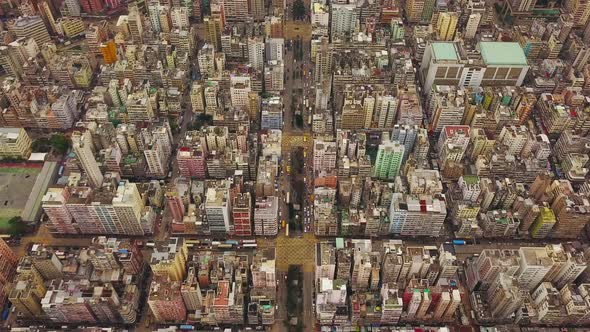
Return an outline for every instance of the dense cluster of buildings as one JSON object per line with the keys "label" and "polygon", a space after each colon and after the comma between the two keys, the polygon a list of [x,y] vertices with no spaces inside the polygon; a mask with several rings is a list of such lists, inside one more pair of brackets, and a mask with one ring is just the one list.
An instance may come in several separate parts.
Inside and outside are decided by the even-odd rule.
{"label": "dense cluster of buildings", "polygon": [[[442,236],[444,222],[451,223],[458,239],[485,237],[577,238],[590,220],[588,184],[590,107],[584,95],[584,76],[580,74],[588,63],[583,39],[572,28],[576,15],[557,15],[558,23],[536,16],[529,7],[514,32],[493,26],[493,10],[486,4],[468,0],[461,9],[458,4],[409,1],[405,3],[406,20],[422,25],[404,26],[399,3],[385,1],[373,7],[362,2],[349,1],[328,6],[317,0],[312,5],[312,59],[315,63],[315,107],[311,126],[314,133],[314,219],[316,236],[369,236],[395,234],[406,236]],[[528,22],[538,38],[536,54],[522,31]],[[330,35],[327,31],[324,14],[331,14]],[[410,38],[405,37],[406,29],[412,29]]]}
{"label": "dense cluster of buildings", "polygon": [[486,249],[466,260],[458,259],[457,255],[464,256],[450,242],[437,246],[399,240],[367,240],[338,238],[334,241],[321,241],[316,246],[315,287],[315,312],[318,323],[324,326],[337,326],[343,329],[376,324],[385,325],[397,325],[433,322],[440,324],[453,321],[464,321],[471,311],[477,323],[487,325],[503,324],[556,326],[589,324],[590,303],[588,288],[588,247],[579,243],[568,243],[518,247],[513,245],[508,249]]}
{"label": "dense cluster of buildings", "polygon": [[518,249],[486,249],[478,256],[467,261],[466,277],[467,287],[471,290],[471,301],[478,320],[483,323],[488,322],[497,322],[514,323],[522,325],[539,324],[552,326],[573,325],[587,325],[590,308],[588,294],[587,249],[577,248],[569,244],[532,247],[522,247]]}
{"label": "dense cluster of buildings", "polygon": [[377,324],[384,325],[395,325],[420,322],[436,322],[440,324],[453,321],[466,291],[458,285],[457,272],[459,265],[450,245],[432,246],[406,244],[400,240],[375,241],[337,238],[335,242],[321,242],[317,244],[316,253],[315,281],[317,290],[316,301],[316,317],[320,324],[327,326],[360,326]]}
{"label": "dense cluster of buildings", "polygon": [[268,249],[251,252],[196,250],[189,248],[187,242],[179,238],[171,238],[167,241],[158,244],[149,258],[149,262],[153,275],[147,302],[155,320],[160,323],[180,323],[197,324],[207,326],[230,325],[273,325],[275,317],[276,292],[275,275],[275,249]]}
{"label": "dense cluster of buildings", "polygon": [[131,241],[112,238],[97,237],[89,248],[60,248],[35,244],[27,254],[19,259],[15,277],[11,281],[11,287],[8,293],[8,299],[25,319],[41,323],[46,322],[63,325],[79,325],[132,324],[136,323],[141,295],[139,287],[145,266],[142,254],[138,247]]}
{"label": "dense cluster of buildings", "polygon": [[[70,144],[63,156],[52,148],[47,157],[59,171],[36,203],[43,210],[42,226],[55,236],[97,237],[89,247],[63,247],[35,244],[20,258],[0,239],[0,288],[24,321],[72,326],[135,325],[144,302],[155,324],[213,326],[274,325],[279,301],[275,262],[280,260],[271,246],[252,250],[195,245],[188,237],[218,239],[263,237],[272,239],[293,224],[316,236],[312,315],[323,330],[351,331],[363,326],[486,324],[565,326],[590,324],[590,275],[587,270],[589,250],[582,241],[590,230],[590,1],[380,0],[311,0],[299,23],[284,0],[141,1],[99,0],[23,0],[0,5],[0,90],[0,161],[28,160],[37,147],[33,142],[61,132]],[[458,252],[465,240],[495,243],[508,239],[529,240],[538,245]],[[164,239],[141,250],[133,238],[143,242],[148,238]],[[144,260],[151,271],[148,284],[144,278]],[[433,245],[392,239],[430,240]],[[449,331],[444,327],[424,330]]]}
{"label": "dense cluster of buildings", "polygon": [[[158,243],[148,257],[143,256],[144,251],[138,245],[139,241],[97,237],[89,247],[56,247],[34,244],[26,254],[19,259],[11,252],[2,252],[2,279],[9,300],[18,311],[19,319],[37,323],[61,326],[84,326],[118,324],[129,326],[138,323],[145,303],[154,320],[157,324],[169,324],[182,323],[209,326],[246,324],[255,325],[272,325],[275,320],[276,290],[275,277],[275,249],[263,249],[256,251],[246,251],[198,250],[186,241],[176,237]],[[149,279],[145,271],[149,266],[152,275]]]}

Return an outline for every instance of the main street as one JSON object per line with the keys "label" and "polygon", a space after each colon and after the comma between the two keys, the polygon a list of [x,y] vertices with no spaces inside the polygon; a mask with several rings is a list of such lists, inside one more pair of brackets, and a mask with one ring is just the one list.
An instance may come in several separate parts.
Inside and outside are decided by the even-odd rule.
{"label": "main street", "polygon": [[[293,195],[291,184],[292,177],[294,170],[290,166],[291,172],[287,173],[287,165],[291,165],[291,156],[296,149],[302,147],[305,152],[303,171],[302,175],[305,180],[304,192],[298,194],[304,196],[299,198],[303,202],[301,210],[310,205],[309,195],[313,187],[312,166],[312,149],[313,141],[310,127],[307,123],[309,109],[304,105],[303,97],[310,95],[311,84],[306,83],[312,78],[309,73],[311,68],[310,55],[310,45],[308,40],[300,42],[304,59],[295,61],[295,39],[290,39],[285,41],[286,50],[284,54],[285,74],[284,82],[283,101],[284,110],[283,115],[284,124],[282,130],[282,154],[281,173],[279,181],[279,193],[282,202],[281,217],[288,224],[288,207],[285,201],[285,196],[289,191],[292,202],[297,195]],[[274,242],[276,250],[276,262],[278,286],[277,295],[278,312],[273,331],[285,331],[284,321],[287,317],[286,307],[286,285],[283,279],[290,265],[302,266],[303,275],[303,322],[305,326],[305,331],[315,331],[315,320],[313,309],[315,250],[317,240],[313,234],[313,227],[310,227],[309,232],[302,234],[296,234],[291,231],[288,238],[282,229]],[[296,127],[294,110],[302,110],[303,124],[302,128]],[[302,224],[306,220],[304,211],[300,217]],[[285,24],[286,28],[291,23],[287,14],[288,20]]]}

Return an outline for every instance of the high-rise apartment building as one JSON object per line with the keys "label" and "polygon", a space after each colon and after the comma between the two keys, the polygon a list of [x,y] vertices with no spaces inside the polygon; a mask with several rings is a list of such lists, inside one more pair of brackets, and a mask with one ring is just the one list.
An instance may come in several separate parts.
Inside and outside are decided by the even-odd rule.
{"label": "high-rise apartment building", "polygon": [[40,299],[44,298],[47,290],[44,284],[44,281],[37,269],[32,266],[25,273],[24,268],[18,273],[8,296],[9,301],[14,305],[21,315],[28,318],[37,317],[42,314]]}
{"label": "high-rise apartment building", "polygon": [[537,0],[511,0],[506,2],[505,12],[509,12],[513,15],[526,14],[526,13],[531,11],[535,6],[537,2]]}
{"label": "high-rise apartment building", "polygon": [[204,179],[206,174],[205,159],[205,154],[200,145],[194,145],[192,146],[183,146],[179,148],[176,159],[178,164],[180,174],[185,177],[190,178],[195,177],[193,178]]}
{"label": "high-rise apartment building", "polygon": [[265,42],[265,49],[266,61],[283,61],[284,45],[284,38],[267,38]]}
{"label": "high-rise apartment building", "polygon": [[351,35],[354,31],[356,27],[359,14],[358,9],[355,4],[342,4],[332,3],[331,6],[331,28],[330,33],[333,39],[338,39],[347,35]]}
{"label": "high-rise apartment building", "polygon": [[498,142],[502,144],[507,147],[507,151],[511,154],[519,157],[528,140],[533,139],[530,137],[530,133],[527,127],[523,126],[504,126],[496,140]]}
{"label": "high-rise apartment building", "polygon": [[144,151],[144,155],[148,168],[148,175],[155,177],[164,177],[168,171],[169,163],[169,159],[171,155],[171,140],[166,132],[158,134],[156,130],[148,139],[145,143]]}
{"label": "high-rise apartment building", "polygon": [[97,55],[101,54],[100,46],[103,42],[107,40],[107,32],[108,27],[106,21],[104,21],[97,24],[90,24],[86,30],[85,37],[89,50],[93,53]]}
{"label": "high-rise apartment building", "polygon": [[265,91],[280,93],[284,90],[284,63],[278,60],[274,60],[268,62],[264,69],[264,81]]}
{"label": "high-rise apartment building", "polygon": [[531,227],[530,231],[533,238],[544,238],[548,236],[556,222],[556,217],[552,210],[548,207],[541,207],[538,215]]}
{"label": "high-rise apartment building", "polygon": [[418,133],[420,132],[420,128],[418,126],[402,125],[395,125],[393,128],[390,139],[393,141],[397,141],[404,145],[404,163],[408,157],[411,152],[415,151],[414,147],[417,141]]}
{"label": "high-rise apartment building", "polygon": [[0,128],[0,159],[5,158],[15,158],[28,159],[32,151],[31,148],[32,141],[26,131],[22,128]]}
{"label": "high-rise apartment building", "polygon": [[17,38],[33,38],[39,47],[41,47],[46,43],[52,42],[46,27],[41,17],[37,16],[24,16],[16,19],[14,21],[8,22],[8,30],[16,35]]}
{"label": "high-rise apartment building", "polygon": [[75,97],[73,93],[64,93],[55,101],[51,105],[51,109],[61,129],[68,129],[72,127],[79,114],[79,110],[77,107]]}
{"label": "high-rise apartment building", "polygon": [[314,141],[314,145],[313,156],[314,174],[317,174],[323,171],[328,172],[336,168],[337,152],[337,142],[330,142],[317,139]]}
{"label": "high-rise apartment building", "polygon": [[22,65],[25,62],[21,55],[22,55],[14,46],[9,44],[0,46],[0,65],[5,72],[10,75],[18,78],[23,74],[23,70]]}
{"label": "high-rise apartment building", "polygon": [[170,12],[171,18],[171,23],[173,27],[178,29],[185,30],[189,28],[190,27],[189,22],[189,15],[190,9],[187,7],[173,7]]}
{"label": "high-rise apartment building", "polygon": [[265,197],[257,197],[255,201],[254,214],[254,234],[261,236],[275,236],[278,232],[278,216],[279,202],[277,196],[267,196]]}
{"label": "high-rise apartment building", "polygon": [[438,134],[441,132],[444,126],[460,125],[464,115],[465,105],[465,93],[462,89],[457,90],[455,87],[447,86],[433,86],[429,101],[430,122],[429,124],[431,132]]}
{"label": "high-rise apartment building", "polygon": [[221,37],[223,29],[223,25],[220,19],[215,18],[211,17],[206,17],[202,20],[205,26],[205,39],[208,43],[213,45],[217,51],[221,51]]}
{"label": "high-rise apartment building", "polygon": [[390,233],[397,234],[404,236],[426,236],[435,237],[440,235],[447,214],[445,197],[439,194],[433,195],[407,195],[399,193],[394,193],[391,201],[391,205],[389,210],[390,226]]}
{"label": "high-rise apartment building", "polygon": [[191,105],[193,113],[201,113],[205,111],[205,108],[204,87],[200,82],[194,81],[191,87],[190,94]]}
{"label": "high-rise apartment building", "polygon": [[80,0],[80,3],[84,12],[85,12],[89,14],[96,14],[104,10],[104,2],[101,0]]}
{"label": "high-rise apartment building", "polygon": [[[375,109],[376,116],[378,120],[378,128],[388,129],[392,128],[397,116],[398,106],[398,100],[394,97],[390,95],[388,95],[377,98]],[[365,121],[365,127],[370,128],[367,126],[367,121]],[[366,100],[371,98],[365,98],[365,103],[366,105]]]}
{"label": "high-rise apartment building", "polygon": [[248,0],[224,0],[221,1],[225,15],[225,19],[229,22],[244,22],[249,15],[248,12],[249,7]]}
{"label": "high-rise apartment building", "polygon": [[378,151],[375,163],[374,176],[382,179],[394,179],[399,173],[406,148],[397,141],[386,141],[379,145]]}
{"label": "high-rise apartment building", "polygon": [[436,1],[432,0],[410,0],[405,2],[405,9],[407,17],[409,22],[414,23],[429,23],[431,19]]}
{"label": "high-rise apartment building", "polygon": [[252,201],[250,193],[246,192],[246,193],[237,194],[234,198],[232,209],[232,213],[234,225],[235,235],[238,236],[252,236]]}
{"label": "high-rise apartment building", "polygon": [[229,192],[227,189],[220,187],[215,188],[211,187],[207,188],[205,200],[205,213],[209,226],[210,231],[213,233],[231,233],[232,229],[230,222],[230,207],[231,203],[229,200]]}
{"label": "high-rise apartment building", "polygon": [[553,267],[554,263],[548,254],[548,252],[545,247],[522,247],[519,249],[520,265],[518,271],[516,271],[515,276],[520,286],[531,291],[538,286]]}
{"label": "high-rise apartment building", "polygon": [[560,192],[552,201],[551,208],[556,216],[557,222],[552,231],[552,238],[577,238],[588,222],[588,218],[590,217],[590,204],[588,199],[584,195],[574,194],[568,196]]}
{"label": "high-rise apartment building", "polygon": [[154,280],[151,284],[147,301],[147,303],[153,316],[155,321],[161,323],[180,323],[185,321],[187,311],[181,291],[181,285],[179,281],[168,282],[164,279],[158,281]]}
{"label": "high-rise apartment building", "polygon": [[99,45],[100,53],[102,54],[104,63],[108,65],[109,64],[115,63],[117,60],[117,52],[116,45],[113,39]]}
{"label": "high-rise apartment building", "polygon": [[437,24],[437,31],[439,36],[439,40],[444,41],[452,41],[455,35],[459,18],[459,14],[455,12],[444,12],[439,14]]}
{"label": "high-rise apartment building", "polygon": [[118,233],[133,235],[144,235],[144,229],[141,221],[145,206],[136,184],[125,180],[118,183],[115,196],[112,200],[113,209],[118,219],[115,223],[120,230]]}
{"label": "high-rise apartment building", "polygon": [[167,205],[172,215],[173,221],[178,222],[182,221],[184,216],[185,210],[184,203],[182,199],[176,191],[169,191],[165,193]]}
{"label": "high-rise apartment building", "polygon": [[315,69],[314,74],[316,83],[320,83],[327,80],[331,80],[332,68],[332,62],[333,52],[327,37],[321,37],[319,46],[316,52],[315,59]]}
{"label": "high-rise apartment building", "polygon": [[249,5],[248,7],[249,9],[249,13],[253,18],[255,21],[259,21],[259,22],[264,20],[266,14],[265,1],[263,0],[250,0],[248,1]]}
{"label": "high-rise apartment building", "polygon": [[156,217],[150,207],[146,208],[137,188],[136,184],[122,181],[116,186],[105,185],[102,189],[92,189],[88,187],[58,188],[50,188],[42,200],[42,206],[49,219],[48,227],[51,233],[74,234],[110,234],[143,235],[153,232],[153,221]]}
{"label": "high-rise apartment building", "polygon": [[143,32],[144,34],[142,19],[142,14],[138,10],[136,6],[129,6],[129,12],[127,20],[129,28],[129,32],[133,41],[140,43],[143,41]]}
{"label": "high-rise apartment building", "polygon": [[202,307],[203,299],[200,288],[198,280],[198,271],[195,266],[189,266],[186,279],[183,282],[181,286],[181,294],[184,303],[188,312],[193,311],[200,309]]}
{"label": "high-rise apartment building", "polygon": [[239,76],[232,75],[230,78],[230,96],[233,107],[240,107],[245,108],[248,106],[249,98],[249,94],[252,90],[251,83],[251,78],[248,76]]}
{"label": "high-rise apartment building", "polygon": [[516,278],[506,273],[500,272],[498,276],[486,292],[486,299],[491,309],[491,316],[497,319],[505,319],[511,316],[523,303],[523,299]]}
{"label": "high-rise apartment building", "polygon": [[402,299],[399,295],[399,291],[395,284],[390,285],[384,282],[381,289],[382,305],[382,310],[381,323],[386,324],[390,324],[394,325],[398,323],[403,311],[403,303]]}
{"label": "high-rise apartment building", "polygon": [[77,158],[94,188],[99,188],[103,181],[103,175],[94,156],[92,137],[89,131],[85,131],[82,133],[77,131],[72,134],[72,146]]}
{"label": "high-rise apartment building", "polygon": [[423,164],[427,162],[428,154],[430,147],[430,143],[427,131],[425,128],[420,128],[417,132],[416,136],[416,140],[413,155],[418,163]]}
{"label": "high-rise apartment building", "polygon": [[[0,239],[0,287],[3,289],[7,282],[11,282],[13,277],[15,273],[18,257],[7,244],[3,239]],[[4,296],[2,294],[2,299]]]}
{"label": "high-rise apartment building", "polygon": [[210,44],[205,44],[199,51],[197,59],[198,60],[199,68],[200,73],[203,78],[211,78],[215,77],[216,72],[215,63],[215,48]]}
{"label": "high-rise apartment building", "polygon": [[164,280],[177,281],[182,281],[186,278],[187,266],[188,248],[186,243],[183,239],[174,237],[165,242],[157,243],[149,260],[150,267],[153,273],[156,278],[163,278]]}
{"label": "high-rise apartment building", "polygon": [[70,192],[68,188],[49,188],[42,199],[42,206],[44,211],[48,217],[49,221],[47,224],[48,228],[51,233],[64,234],[77,234],[79,230],[72,216],[65,205],[70,196]]}
{"label": "high-rise apartment building", "polygon": [[477,33],[479,25],[481,21],[483,13],[475,12],[470,14],[464,31],[463,37],[466,39],[473,39]]}
{"label": "high-rise apartment building", "polygon": [[248,38],[248,60],[250,64],[253,68],[258,70],[262,70],[264,65],[264,52],[265,46],[263,40],[260,38],[254,37],[250,37],[252,38]]}
{"label": "high-rise apartment building", "polygon": [[445,126],[442,131],[438,141],[439,159],[444,163],[451,161],[458,163],[462,161],[469,143],[470,126]]}

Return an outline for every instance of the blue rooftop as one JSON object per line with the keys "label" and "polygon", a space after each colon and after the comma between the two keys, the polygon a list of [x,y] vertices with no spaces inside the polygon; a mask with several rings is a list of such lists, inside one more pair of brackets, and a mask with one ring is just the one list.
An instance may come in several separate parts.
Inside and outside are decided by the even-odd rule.
{"label": "blue rooftop", "polygon": [[483,61],[487,65],[515,65],[524,66],[529,65],[523,50],[519,44],[515,42],[481,42],[479,44]]}
{"label": "blue rooftop", "polygon": [[455,61],[459,59],[456,48],[455,43],[451,42],[433,42],[432,44],[433,56],[435,60],[448,60]]}

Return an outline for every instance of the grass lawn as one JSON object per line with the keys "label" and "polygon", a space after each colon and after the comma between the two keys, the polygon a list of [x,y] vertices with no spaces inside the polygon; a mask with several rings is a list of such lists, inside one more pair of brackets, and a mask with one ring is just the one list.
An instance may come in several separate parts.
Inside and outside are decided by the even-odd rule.
{"label": "grass lawn", "polygon": [[0,232],[5,231],[9,228],[9,224],[8,221],[12,218],[8,217],[0,217]]}
{"label": "grass lawn", "polygon": [[0,167],[0,173],[4,173],[31,174],[35,174],[40,173],[41,169],[37,168],[26,168],[6,167]]}
{"label": "grass lawn", "polygon": [[8,222],[10,219],[16,216],[20,216],[21,212],[19,209],[9,208],[3,208],[1,209],[0,210],[0,231],[4,231],[8,230],[10,226]]}

